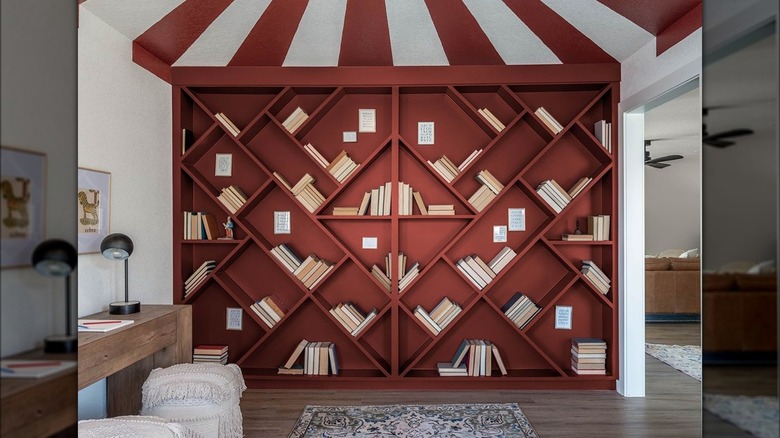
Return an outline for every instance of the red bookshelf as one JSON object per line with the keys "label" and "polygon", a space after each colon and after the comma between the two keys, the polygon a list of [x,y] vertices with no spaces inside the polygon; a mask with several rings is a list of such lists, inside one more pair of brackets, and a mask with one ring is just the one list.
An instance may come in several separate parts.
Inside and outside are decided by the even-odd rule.
{"label": "red bookshelf", "polygon": [[[617,157],[596,141],[592,126],[599,120],[616,121],[619,84],[614,70],[594,66],[586,76],[567,70],[557,75],[524,75],[458,73],[450,84],[432,85],[423,69],[418,81],[377,74],[375,83],[324,74],[321,83],[291,79],[295,86],[266,86],[241,74],[214,78],[212,71],[194,69],[173,78],[174,303],[193,305],[193,344],[228,344],[231,361],[241,366],[250,388],[505,388],[614,389],[618,377],[617,270]],[[484,377],[439,377],[435,363],[448,361],[463,339],[488,339],[498,346],[509,373]],[[280,376],[275,372],[302,338],[335,342],[342,372],[334,376]],[[303,259],[312,252],[336,266],[309,291],[270,251],[284,242]],[[576,375],[570,370],[570,340],[574,337],[604,338],[608,345],[605,376]],[[235,240],[184,240],[183,211],[209,211],[222,223],[232,216]],[[460,258],[474,253],[487,263],[506,245],[518,254],[484,289],[478,289],[455,265]],[[420,266],[420,274],[399,294],[397,273],[393,275],[389,293],[370,272],[373,263],[383,267],[387,252],[395,258],[401,251]],[[359,206],[364,193],[388,181],[392,183],[391,214],[384,216],[333,216],[333,207]],[[412,215],[398,215],[398,182],[409,183],[427,204],[454,204],[455,216],[422,216],[415,204]],[[413,315],[418,304],[429,310],[445,296],[458,303],[464,310],[436,336]],[[567,189],[584,176],[594,178],[559,214],[536,192],[537,186],[551,177]],[[376,307],[379,316],[355,337],[328,312],[332,306],[349,301],[366,311]],[[563,242],[560,235],[586,226],[585,216],[610,214],[610,241]],[[518,329],[500,308],[519,290],[543,308],[523,329]],[[312,213],[272,175],[277,172],[293,185],[308,172],[325,201]],[[343,150],[360,166],[341,183],[303,149],[309,142],[329,161]],[[481,184],[474,176],[486,168],[505,188],[480,212],[467,201]],[[249,306],[273,293],[290,311],[270,329]],[[507,243],[492,242],[492,226],[507,224],[507,208],[526,208],[526,231],[509,231]],[[483,151],[449,183],[430,164],[445,154],[457,165],[479,148]],[[358,109],[376,108],[376,133],[358,133],[357,143],[342,142],[342,131],[358,131]],[[613,282],[605,296],[579,271],[583,260],[594,260]],[[217,198],[222,188],[237,185],[247,196],[247,202],[233,215]],[[184,281],[202,262],[216,259],[217,266],[195,290],[184,298]],[[572,330],[554,329],[555,305],[574,306]],[[435,145],[417,145],[417,122],[435,122]],[[232,177],[213,176],[216,153],[233,155]],[[243,308],[243,330],[225,330],[225,307]],[[291,234],[273,234],[273,212],[290,211]],[[555,135],[533,112],[543,105],[565,128]],[[281,124],[299,106],[309,115],[305,122],[291,134]],[[214,115],[224,112],[242,132],[233,137]],[[486,107],[507,127],[499,131],[477,112]],[[361,249],[363,236],[378,237],[378,249]],[[182,128],[191,131],[191,142],[182,155]],[[268,76],[266,84],[281,83],[282,73]]]}

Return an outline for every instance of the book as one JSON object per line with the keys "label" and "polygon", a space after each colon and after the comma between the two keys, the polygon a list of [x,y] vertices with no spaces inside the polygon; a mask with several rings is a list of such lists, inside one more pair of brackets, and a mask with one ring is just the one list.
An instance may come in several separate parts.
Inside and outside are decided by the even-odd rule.
{"label": "book", "polygon": [[307,346],[308,342],[305,338],[299,342],[299,343],[294,349],[288,359],[282,367],[288,369],[290,369],[295,363],[303,352],[304,348]]}
{"label": "book", "polygon": [[437,323],[442,329],[446,328],[451,321],[453,321],[462,310],[462,309],[457,303],[453,303],[449,310],[441,317],[441,321],[437,321]]}
{"label": "book", "polygon": [[240,131],[237,127],[225,114],[220,112],[215,114],[215,116],[226,129],[235,137],[239,136]]}
{"label": "book", "polygon": [[583,190],[592,179],[593,178],[587,177],[583,177],[569,189],[568,194],[572,199]]}
{"label": "book", "polygon": [[352,336],[357,336],[372,320],[376,318],[378,314],[378,311],[375,307],[356,328],[351,331]]}
{"label": "book", "polygon": [[463,259],[474,271],[486,285],[491,282],[492,278],[482,267],[475,259],[479,256],[473,255],[475,256],[467,256]]}
{"label": "book", "polygon": [[461,343],[452,359],[450,364],[454,368],[458,368],[468,353],[470,348],[469,340],[464,339]]}
{"label": "book", "polygon": [[441,321],[441,317],[452,307],[453,303],[445,296],[432,310],[429,315],[433,320],[437,322],[437,323]]}
{"label": "book", "polygon": [[480,153],[482,152],[482,149],[481,149],[473,151],[458,167],[459,171],[463,171],[476,157]]}
{"label": "book", "polygon": [[559,206],[557,202],[547,193],[539,186],[536,191],[545,201],[556,213],[560,213],[563,208]]}
{"label": "book", "polygon": [[310,142],[303,147],[312,157],[315,161],[323,167],[327,167],[330,164],[314,146]]}
{"label": "book", "polygon": [[562,240],[567,241],[593,241],[595,237],[591,234],[562,234]]}
{"label": "book", "polygon": [[415,191],[414,193],[413,191],[413,197],[416,204],[422,216],[423,215],[427,215],[428,213],[427,209],[424,203],[420,193]]}
{"label": "book", "polygon": [[289,127],[293,121],[303,113],[303,109],[301,107],[297,107],[296,109],[292,111],[290,115],[282,122],[282,124],[285,128],[289,130]]}
{"label": "book", "polygon": [[278,370],[278,374],[281,375],[303,375],[304,373],[304,369],[302,365],[294,365],[290,368],[279,367]]}
{"label": "book", "polygon": [[371,192],[366,192],[364,195],[357,213],[359,215],[365,215],[368,209],[369,204],[371,199]]}
{"label": "book", "polygon": [[216,260],[205,260],[185,281],[185,287],[189,286],[203,271],[207,271],[211,268],[213,269],[216,265]]}
{"label": "book", "polygon": [[391,213],[391,182],[387,182],[385,185],[384,198],[384,207],[383,214],[386,215],[390,215]]}
{"label": "book", "polygon": [[101,319],[78,319],[78,332],[107,332],[121,328],[134,323],[134,320]]}
{"label": "book", "polygon": [[330,374],[338,375],[339,371],[339,363],[336,352],[336,347],[335,343],[330,343],[328,347],[328,352],[329,366]]}
{"label": "book", "polygon": [[182,137],[181,141],[182,147],[182,155],[184,155],[189,147],[193,144],[194,134],[192,131],[182,127]]}
{"label": "book", "polygon": [[502,375],[507,375],[508,373],[507,369],[504,364],[502,358],[496,345],[495,344],[491,344],[492,355],[496,362],[499,368]]}
{"label": "book", "polygon": [[294,133],[308,118],[308,114],[307,114],[301,110],[286,128],[290,133]]}
{"label": "book", "polygon": [[451,363],[445,362],[437,363],[437,370],[440,376],[468,376],[468,372],[465,364],[461,364],[457,366],[453,366]]}
{"label": "book", "polygon": [[415,309],[414,313],[417,318],[435,335],[437,335],[441,332],[442,328],[438,326],[435,321],[432,320],[428,314],[422,307],[423,306],[418,305]]}
{"label": "book", "polygon": [[194,347],[193,354],[220,355],[224,354],[228,352],[228,345],[218,345],[202,344]]}
{"label": "book", "polygon": [[501,271],[502,268],[506,266],[516,254],[510,247],[506,246],[500,250],[488,264],[490,269],[497,274]]}
{"label": "book", "polygon": [[484,288],[486,284],[476,272],[462,259],[461,259],[455,264],[473,284],[480,290]]}
{"label": "book", "polygon": [[17,360],[11,359],[0,360],[0,366],[1,370],[0,375],[3,378],[11,378],[34,379],[46,377],[60,372],[77,367],[77,361],[69,360],[31,360],[21,359]]}
{"label": "book", "polygon": [[486,107],[482,109],[478,109],[478,113],[484,117],[497,131],[501,132],[505,127]]}

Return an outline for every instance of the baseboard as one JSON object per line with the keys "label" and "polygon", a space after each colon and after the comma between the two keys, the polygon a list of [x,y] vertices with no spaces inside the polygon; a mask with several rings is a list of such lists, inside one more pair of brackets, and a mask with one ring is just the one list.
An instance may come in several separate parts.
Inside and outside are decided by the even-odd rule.
{"label": "baseboard", "polygon": [[777,352],[702,352],[702,365],[718,366],[720,365],[729,366],[739,365],[742,366],[776,366],[778,361]]}
{"label": "baseboard", "polygon": [[698,323],[702,320],[700,314],[696,313],[654,313],[645,315],[645,323]]}

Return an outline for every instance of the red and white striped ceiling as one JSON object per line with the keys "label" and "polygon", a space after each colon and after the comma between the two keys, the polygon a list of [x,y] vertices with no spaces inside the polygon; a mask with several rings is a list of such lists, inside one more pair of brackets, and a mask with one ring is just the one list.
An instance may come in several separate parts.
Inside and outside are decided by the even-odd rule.
{"label": "red and white striped ceiling", "polygon": [[132,40],[136,62],[162,76],[161,68],[184,66],[412,66],[435,65],[504,65],[578,63],[618,63],[655,38],[659,55],[701,26],[701,0],[87,0],[81,6]]}

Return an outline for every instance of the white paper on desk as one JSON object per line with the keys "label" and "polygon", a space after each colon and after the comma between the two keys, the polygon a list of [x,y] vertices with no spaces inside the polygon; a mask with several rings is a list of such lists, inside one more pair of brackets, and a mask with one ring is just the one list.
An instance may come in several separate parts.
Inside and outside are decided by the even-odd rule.
{"label": "white paper on desk", "polygon": [[116,322],[109,323],[105,321],[115,321],[113,320],[87,319],[78,319],[78,332],[108,332],[133,323],[133,320],[116,320]]}
{"label": "white paper on desk", "polygon": [[42,378],[73,367],[77,365],[77,361],[69,361],[45,359],[43,360],[26,360],[21,359],[17,360],[1,360],[0,365],[3,370],[1,374],[2,378]]}

